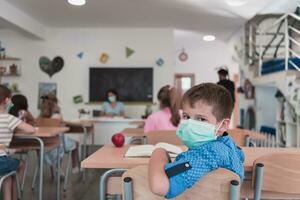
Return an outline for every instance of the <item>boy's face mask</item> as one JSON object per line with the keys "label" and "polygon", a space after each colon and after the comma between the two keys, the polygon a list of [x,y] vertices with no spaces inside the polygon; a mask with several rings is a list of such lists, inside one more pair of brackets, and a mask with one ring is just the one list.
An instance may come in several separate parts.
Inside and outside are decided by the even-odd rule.
{"label": "boy's face mask", "polygon": [[109,96],[108,98],[109,102],[113,103],[116,102],[116,96],[112,95],[114,96]]}
{"label": "boy's face mask", "polygon": [[216,127],[215,125],[191,119],[187,119],[189,120],[183,120],[181,121],[177,130],[176,134],[182,141],[187,147],[191,148],[197,146],[197,145],[202,143],[211,141],[216,140],[217,136],[217,133],[223,122],[223,121]]}

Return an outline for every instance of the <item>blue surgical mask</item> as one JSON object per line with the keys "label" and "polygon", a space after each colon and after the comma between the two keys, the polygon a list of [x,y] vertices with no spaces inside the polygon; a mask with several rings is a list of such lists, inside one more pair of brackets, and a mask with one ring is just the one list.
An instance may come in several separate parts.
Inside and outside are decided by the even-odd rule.
{"label": "blue surgical mask", "polygon": [[108,98],[109,102],[113,103],[116,102],[116,96],[109,96]]}
{"label": "blue surgical mask", "polygon": [[217,136],[217,132],[219,128],[220,124],[216,129],[216,126],[212,124],[195,120],[191,119],[187,119],[189,120],[183,120],[181,121],[177,130],[176,134],[182,141],[187,147],[192,148],[200,144],[211,141],[216,140]]}

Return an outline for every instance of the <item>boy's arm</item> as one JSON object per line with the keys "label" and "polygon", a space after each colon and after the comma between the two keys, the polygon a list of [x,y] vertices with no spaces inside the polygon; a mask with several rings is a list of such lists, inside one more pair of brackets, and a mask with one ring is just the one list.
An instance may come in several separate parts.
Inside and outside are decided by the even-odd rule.
{"label": "boy's arm", "polygon": [[165,172],[165,166],[169,161],[169,159],[165,150],[161,148],[157,148],[159,149],[154,150],[150,159],[149,164],[149,184],[152,192],[156,194],[161,196],[165,196],[168,193],[169,189],[169,180]]}

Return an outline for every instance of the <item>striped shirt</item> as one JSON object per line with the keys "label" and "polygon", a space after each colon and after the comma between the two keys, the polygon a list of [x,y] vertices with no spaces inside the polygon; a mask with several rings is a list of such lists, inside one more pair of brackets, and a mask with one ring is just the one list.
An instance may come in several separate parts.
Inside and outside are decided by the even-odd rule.
{"label": "striped shirt", "polygon": [[[15,129],[22,121],[12,115],[8,114],[0,114],[0,144],[3,144],[8,147],[12,139],[13,134]],[[5,150],[0,150],[0,156],[6,155],[6,154]]]}

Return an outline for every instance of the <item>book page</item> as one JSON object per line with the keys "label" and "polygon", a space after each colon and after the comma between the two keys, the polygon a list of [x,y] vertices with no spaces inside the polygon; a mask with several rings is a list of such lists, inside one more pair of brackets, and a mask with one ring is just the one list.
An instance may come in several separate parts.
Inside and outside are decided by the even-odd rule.
{"label": "book page", "polygon": [[135,146],[129,147],[129,148],[125,154],[125,157],[150,157],[155,148],[154,147],[153,145],[138,145],[140,146]]}
{"label": "book page", "polygon": [[166,143],[160,142],[162,143],[158,143],[155,145],[155,149],[158,148],[163,148],[168,152],[174,154],[179,154],[183,152],[181,148],[177,146],[167,143]]}

